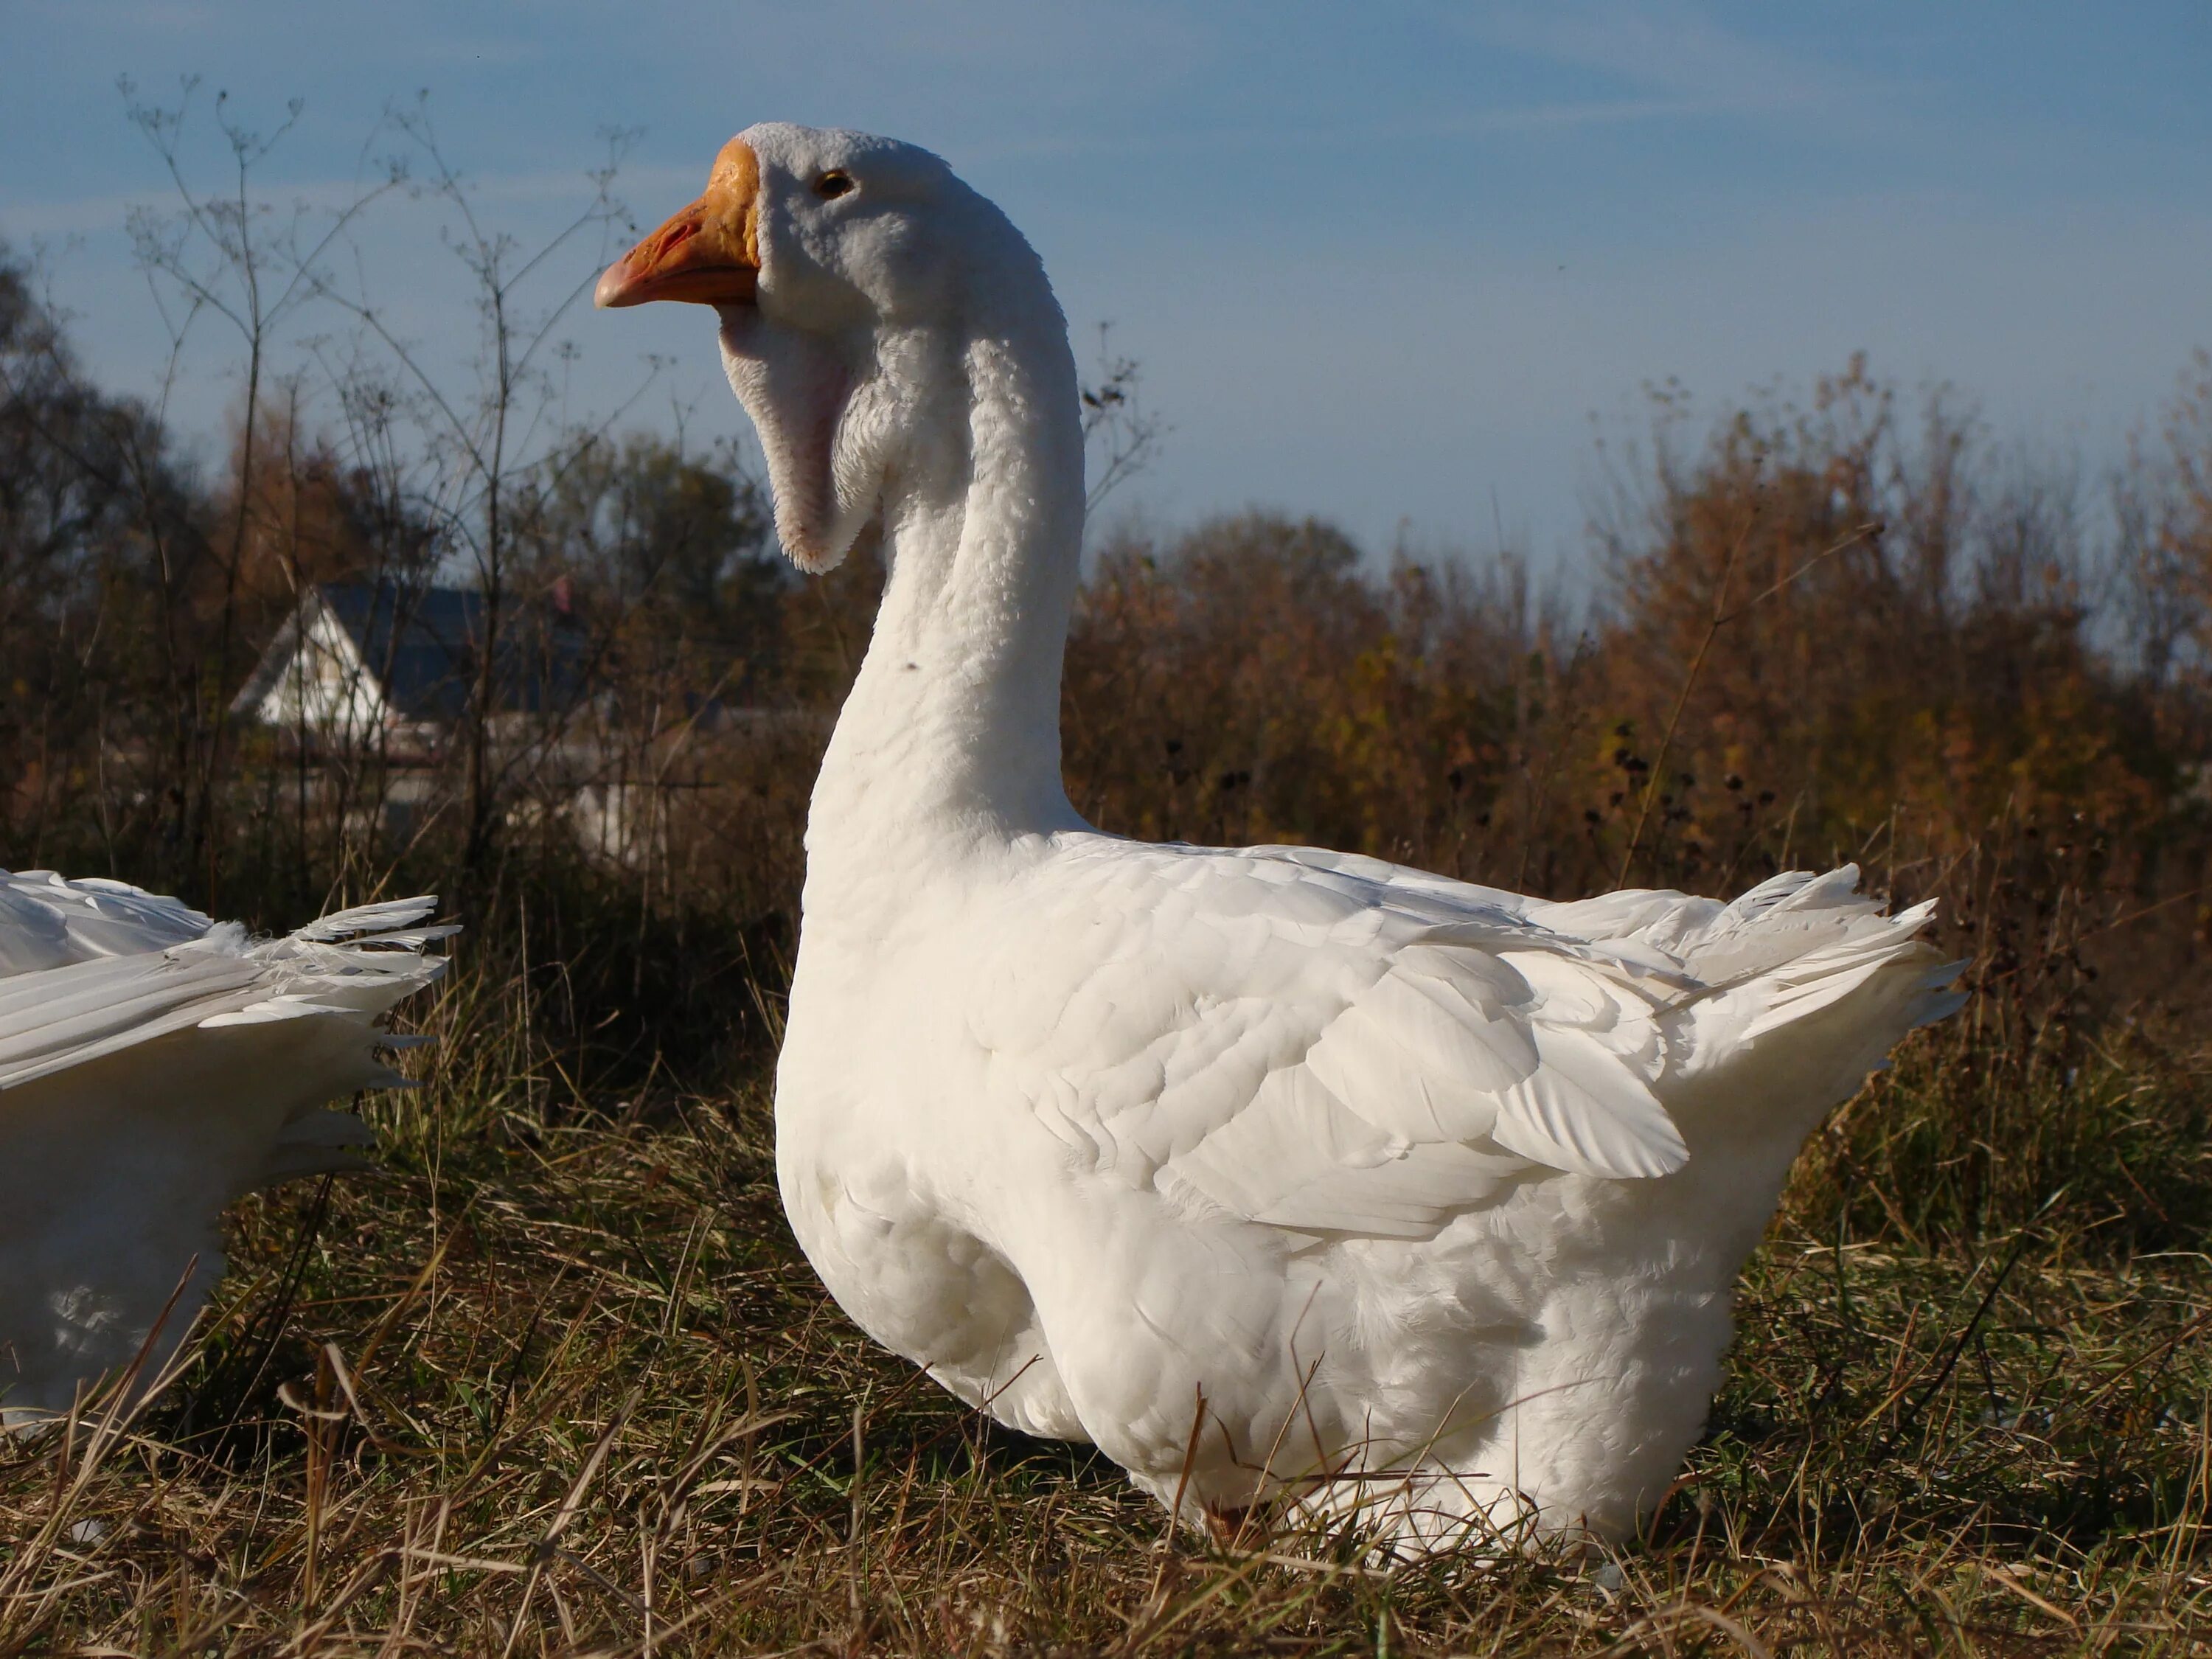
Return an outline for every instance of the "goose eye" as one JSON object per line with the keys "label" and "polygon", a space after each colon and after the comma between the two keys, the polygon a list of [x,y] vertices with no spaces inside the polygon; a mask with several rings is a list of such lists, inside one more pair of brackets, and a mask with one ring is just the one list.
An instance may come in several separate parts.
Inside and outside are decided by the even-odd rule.
{"label": "goose eye", "polygon": [[815,182],[814,188],[816,194],[824,199],[834,199],[848,193],[854,188],[854,181],[848,174],[840,170],[833,170],[823,174]]}

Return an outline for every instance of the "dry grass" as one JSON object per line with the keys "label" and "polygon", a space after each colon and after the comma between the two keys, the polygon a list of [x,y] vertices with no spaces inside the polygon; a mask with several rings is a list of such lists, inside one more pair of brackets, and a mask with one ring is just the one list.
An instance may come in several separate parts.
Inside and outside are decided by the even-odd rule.
{"label": "dry grass", "polygon": [[2206,1565],[2212,1263],[2196,1256],[2094,1264],[2069,1235],[2025,1232],[1972,1255],[1906,1255],[1784,1234],[1769,1242],[1747,1280],[1729,1382],[1706,1442],[1645,1540],[1611,1558],[1364,1569],[1325,1538],[1284,1535],[1230,1552],[1167,1532],[1160,1512],[1089,1450],[1026,1441],[987,1425],[864,1340],[830,1304],[787,1236],[775,1191],[765,1093],[551,1109],[552,1090],[483,1034],[449,1040],[438,1085],[382,1106],[387,1172],[252,1201],[237,1212],[232,1278],[176,1389],[136,1420],[93,1413],[77,1438],[0,1447],[0,1653],[1121,1652],[2061,1654],[2212,1650],[2212,1569]]}

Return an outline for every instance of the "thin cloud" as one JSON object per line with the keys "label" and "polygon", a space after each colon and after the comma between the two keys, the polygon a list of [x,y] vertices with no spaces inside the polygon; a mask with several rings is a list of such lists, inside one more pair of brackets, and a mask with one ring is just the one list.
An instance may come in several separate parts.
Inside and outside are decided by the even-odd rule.
{"label": "thin cloud", "polygon": [[1588,7],[1515,8],[1479,14],[1467,26],[1493,42],[1531,55],[1609,76],[1627,85],[1664,92],[1694,107],[1834,109],[1856,106],[1887,90],[1841,67],[1726,28],[1704,9],[1680,4],[1632,4],[1615,3]]}

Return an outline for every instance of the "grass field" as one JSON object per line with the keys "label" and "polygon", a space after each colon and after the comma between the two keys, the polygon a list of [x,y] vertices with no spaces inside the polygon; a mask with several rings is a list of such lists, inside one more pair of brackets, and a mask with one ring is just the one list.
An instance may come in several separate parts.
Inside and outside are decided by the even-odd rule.
{"label": "grass field", "polygon": [[0,1447],[0,1653],[1133,1653],[2094,1654],[2212,1651],[2210,1261],[2193,1255],[2111,1261],[2057,1228],[2018,1231],[1978,1250],[1910,1253],[1805,1236],[1800,1195],[1747,1278],[1729,1381],[1706,1439],[1643,1540],[1611,1556],[1375,1569],[1326,1538],[1286,1534],[1218,1544],[1180,1535],[1098,1455],[993,1428],[861,1337],[828,1302],[787,1233],[774,1189],[766,1091],[550,1114],[483,1048],[445,1060],[437,1087],[379,1106],[386,1170],[252,1200],[237,1212],[232,1278],[178,1387],[134,1421],[93,1413],[77,1437]]}

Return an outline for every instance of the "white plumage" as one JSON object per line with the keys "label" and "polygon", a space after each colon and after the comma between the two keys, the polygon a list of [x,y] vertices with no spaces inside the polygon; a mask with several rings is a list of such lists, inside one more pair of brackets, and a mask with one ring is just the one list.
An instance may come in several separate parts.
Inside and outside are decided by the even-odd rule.
{"label": "white plumage", "polygon": [[105,1373],[141,1359],[143,1384],[158,1378],[222,1271],[220,1212],[239,1195],[299,1176],[356,1167],[373,1135],[356,1116],[323,1105],[362,1089],[405,1085],[376,1051],[416,1042],[380,1030],[380,1017],[444,969],[422,947],[459,929],[425,925],[435,898],[392,901],[334,914],[285,938],[252,942],[240,927],[119,882],[0,871],[0,1424],[20,1429],[64,1412]]}
{"label": "white plumage", "polygon": [[762,434],[786,549],[810,568],[834,565],[868,522],[880,523],[890,572],[872,644],[826,756],[810,817],[803,928],[777,1087],[778,1171],[792,1225],[827,1285],[860,1327],[998,1419],[1031,1432],[1094,1441],[1162,1501],[1214,1520],[1271,1498],[1415,1551],[1503,1527],[1620,1534],[1663,1489],[1704,1421],[1729,1335],[1729,1295],[1803,1139],[1911,1028],[1954,1008],[1954,969],[1917,939],[1929,907],[1885,918],[1848,871],[1779,876],[1731,904],[1656,891],[1553,904],[1324,851],[1143,845],[1095,832],[1069,806],[1059,775],[1057,687],[1083,522],[1082,444],[1066,327],[1036,256],[1002,216],[921,150],[860,135],[766,125],[725,149],[708,191],[601,279],[601,304],[684,298],[717,306],[728,376]]}

